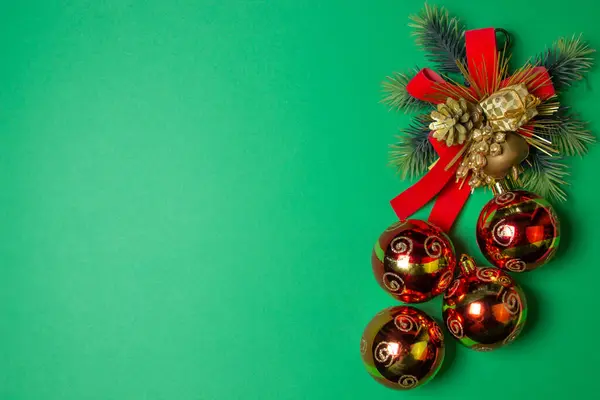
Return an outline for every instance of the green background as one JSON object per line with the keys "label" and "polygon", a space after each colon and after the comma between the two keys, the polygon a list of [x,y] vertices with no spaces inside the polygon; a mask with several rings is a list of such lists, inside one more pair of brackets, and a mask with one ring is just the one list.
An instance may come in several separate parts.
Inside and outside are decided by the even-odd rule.
{"label": "green background", "polygon": [[[559,258],[540,270],[519,277],[529,296],[531,318],[523,336],[511,346],[494,353],[473,353],[448,340],[446,365],[433,382],[413,392],[399,393],[380,387],[366,374],[359,358],[359,340],[363,327],[378,310],[397,303],[377,286],[371,274],[370,249],[380,232],[395,219],[387,201],[408,186],[386,165],[388,146],[410,117],[388,111],[380,102],[380,81],[391,72],[428,64],[409,36],[408,15],[421,10],[422,1],[198,0],[1,1],[0,15],[0,400],[274,399],[502,399],[561,398],[596,390],[597,334],[598,241],[598,145],[582,160],[573,160],[569,203],[557,206],[564,226]],[[560,36],[582,32],[593,45],[600,46],[600,22],[590,0],[473,2],[439,0],[471,27],[504,27],[514,35],[515,61],[524,62]],[[479,191],[469,202],[452,234],[459,249],[466,249],[482,261],[474,240],[475,219],[490,195]],[[600,74],[592,73],[588,81],[570,91],[567,100],[586,120],[596,116]],[[440,299],[422,306],[440,319]]]}

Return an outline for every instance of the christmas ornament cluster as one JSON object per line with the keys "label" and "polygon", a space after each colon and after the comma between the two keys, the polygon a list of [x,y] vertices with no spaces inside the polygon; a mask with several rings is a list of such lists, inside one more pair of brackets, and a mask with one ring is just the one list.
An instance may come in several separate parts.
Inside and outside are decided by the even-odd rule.
{"label": "christmas ornament cluster", "polygon": [[[437,71],[428,68],[393,75],[384,83],[385,101],[394,109],[421,112],[392,149],[392,161],[404,178],[423,175],[416,183],[390,202],[399,219],[381,234],[372,251],[372,267],[377,283],[395,299],[405,304],[385,309],[374,316],[365,329],[360,342],[360,353],[367,370],[374,379],[390,388],[405,390],[423,385],[436,375],[444,359],[444,329],[431,317],[411,304],[426,302],[436,296],[443,296],[442,315],[444,324],[451,337],[474,351],[492,351],[510,343],[519,336],[527,320],[527,296],[511,273],[518,274],[533,270],[549,262],[555,254],[560,240],[559,219],[548,200],[565,201],[565,157],[585,154],[594,137],[581,120],[560,103],[560,93],[584,76],[592,66],[592,49],[578,37],[561,39],[531,62],[515,70],[510,67],[510,35],[505,30],[492,28],[467,30],[444,9],[427,5],[420,14],[411,18],[418,45],[426,50]],[[448,232],[475,188],[490,188],[494,196],[484,207],[476,224],[476,242],[491,266],[478,266],[468,254],[457,255]],[[409,218],[431,200],[434,204],[427,222]]]}

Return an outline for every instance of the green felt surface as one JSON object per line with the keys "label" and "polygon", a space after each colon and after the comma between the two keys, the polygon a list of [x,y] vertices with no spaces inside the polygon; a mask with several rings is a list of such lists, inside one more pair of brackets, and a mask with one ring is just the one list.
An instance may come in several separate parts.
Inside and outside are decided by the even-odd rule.
{"label": "green felt surface", "polygon": [[[386,165],[388,145],[410,117],[388,112],[380,101],[380,81],[391,72],[428,64],[409,36],[406,17],[422,8],[422,1],[206,0],[96,0],[0,2],[0,390],[1,400],[29,400],[432,399],[530,399],[575,398],[596,392],[598,275],[598,145],[585,159],[572,161],[568,204],[558,205],[564,231],[557,260],[519,279],[529,295],[530,313],[523,336],[509,347],[494,353],[473,353],[450,341],[443,370],[431,383],[413,392],[398,393],[377,385],[367,374],[359,358],[359,338],[371,315],[395,302],[378,287],[371,274],[370,253],[378,234],[395,219],[387,201],[406,187]],[[594,46],[600,47],[600,27],[596,4],[588,0],[474,2],[440,0],[472,28],[492,26],[505,28],[514,34],[515,61],[523,62],[562,35],[582,32]],[[474,237],[475,220],[490,195],[479,191],[469,202],[452,234],[459,249],[466,249],[482,262]],[[599,132],[597,105],[600,94],[600,75],[594,71],[587,82],[571,90],[566,99]],[[439,319],[441,302],[437,299],[421,307]]]}

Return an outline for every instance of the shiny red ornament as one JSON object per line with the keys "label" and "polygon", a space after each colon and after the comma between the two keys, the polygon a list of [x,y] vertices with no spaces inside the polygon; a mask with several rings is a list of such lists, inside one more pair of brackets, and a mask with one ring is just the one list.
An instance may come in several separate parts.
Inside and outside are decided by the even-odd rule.
{"label": "shiny red ornament", "polygon": [[380,286],[396,299],[406,303],[418,303],[426,301],[444,292],[452,281],[456,264],[454,249],[452,243],[445,233],[438,228],[426,222],[419,220],[408,220],[393,224],[385,231],[381,235],[374,247],[372,254],[372,266],[375,277]]}
{"label": "shiny red ornament", "polygon": [[476,234],[478,244],[482,252],[491,264],[499,268],[508,270],[512,272],[522,272],[532,270],[546,263],[555,255],[560,239],[559,220],[553,208],[548,201],[533,193],[522,190],[503,191],[485,205],[478,219]]}
{"label": "shiny red ornament", "polygon": [[526,297],[522,289],[507,273],[495,268],[478,268],[469,256],[463,254],[460,261],[460,266],[462,273],[450,286],[444,296],[442,309],[444,320],[451,334],[465,346],[480,351],[488,351],[496,349],[511,342],[520,334],[526,321],[527,313]]}
{"label": "shiny red ornament", "polygon": [[364,365],[372,377],[380,383],[390,388],[401,390],[411,389],[423,385],[433,378],[442,365],[445,350],[443,333],[439,325],[423,311],[410,306],[398,306],[385,309],[377,314],[366,327],[360,342],[360,351]]}

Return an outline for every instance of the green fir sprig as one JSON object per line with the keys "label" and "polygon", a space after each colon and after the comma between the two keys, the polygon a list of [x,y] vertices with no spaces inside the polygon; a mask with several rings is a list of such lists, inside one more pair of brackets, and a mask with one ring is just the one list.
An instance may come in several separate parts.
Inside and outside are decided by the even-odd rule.
{"label": "green fir sprig", "polygon": [[456,17],[450,17],[448,12],[444,7],[430,6],[426,3],[424,8],[418,15],[414,15],[410,17],[413,22],[408,25],[414,29],[413,35],[416,37],[416,42],[422,49],[426,51],[428,60],[436,65],[436,69],[441,72],[446,74],[451,73],[460,73],[457,62],[464,63],[466,56],[466,51],[464,35],[465,29]]}
{"label": "green fir sprig", "polygon": [[388,76],[382,84],[384,95],[382,102],[388,105],[392,109],[399,111],[409,112],[424,108],[429,104],[414,97],[409,94],[406,88],[407,85],[414,76],[418,73],[418,69],[414,69],[407,73],[395,73],[391,76]]}
{"label": "green fir sprig", "polygon": [[593,66],[593,58],[590,56],[595,52],[579,35],[568,38],[561,38],[554,43],[551,47],[537,57],[538,64],[544,66],[548,71],[551,77],[556,90],[562,90],[566,89],[576,82],[583,79],[585,75]]}
{"label": "green fir sprig", "polygon": [[567,167],[562,161],[561,157],[555,155],[551,156],[536,149],[532,148],[529,156],[526,162],[525,169],[521,177],[525,188],[551,201],[566,201],[566,194],[563,187],[569,184],[565,180],[568,175]]}
{"label": "green fir sprig", "polygon": [[582,156],[586,154],[588,150],[588,146],[596,142],[596,138],[587,127],[588,123],[578,118],[578,116],[571,114],[568,107],[561,107],[557,112],[550,117],[538,122],[539,127],[536,131],[536,134],[550,141],[555,149],[559,151],[561,155],[568,156]]}
{"label": "green fir sprig", "polygon": [[425,173],[436,158],[436,153],[429,139],[430,128],[428,126],[431,121],[429,114],[421,114],[413,119],[409,127],[401,131],[397,143],[391,146],[390,157],[390,164],[395,167],[404,180],[407,176],[412,179]]}

